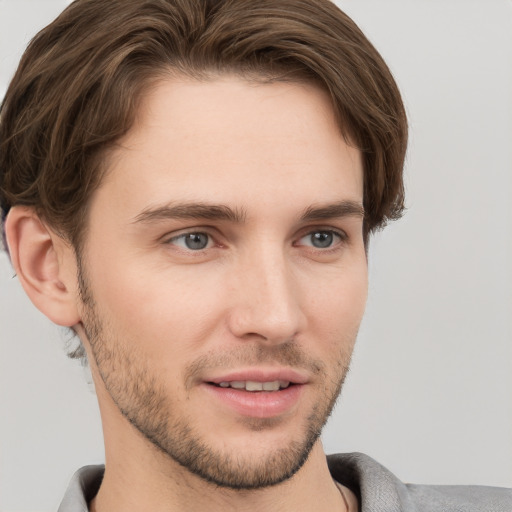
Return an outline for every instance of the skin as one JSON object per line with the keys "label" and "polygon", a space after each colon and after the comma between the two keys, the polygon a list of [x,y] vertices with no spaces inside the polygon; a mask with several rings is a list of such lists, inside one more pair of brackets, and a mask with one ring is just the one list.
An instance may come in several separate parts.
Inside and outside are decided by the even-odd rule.
{"label": "skin", "polygon": [[[330,477],[318,435],[332,408],[346,373],[366,301],[367,264],[362,232],[363,173],[360,152],[346,143],[336,123],[328,96],[314,85],[285,83],[259,84],[228,76],[204,82],[173,78],[158,83],[143,100],[136,124],[110,154],[107,176],[91,200],[86,241],[78,266],[73,250],[48,229],[27,209],[15,209],[6,227],[16,247],[33,232],[47,233],[47,250],[26,264],[20,259],[17,267],[37,268],[54,286],[46,286],[61,302],[32,298],[55,322],[76,327],[86,347],[101,409],[106,451],[106,476],[91,509],[96,511],[163,510],[344,510],[344,501]],[[298,396],[275,415],[265,404],[244,414],[219,398],[209,382],[233,372],[273,372],[290,370],[301,377]],[[195,234],[193,250],[187,246],[186,235]],[[30,290],[30,278],[20,277]]]}

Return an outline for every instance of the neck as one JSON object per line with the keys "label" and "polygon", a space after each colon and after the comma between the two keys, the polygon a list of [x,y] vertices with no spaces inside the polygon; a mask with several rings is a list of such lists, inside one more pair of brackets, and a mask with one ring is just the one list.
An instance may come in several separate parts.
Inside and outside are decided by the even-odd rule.
{"label": "neck", "polygon": [[345,502],[330,475],[321,443],[317,442],[304,466],[290,479],[278,485],[255,490],[236,490],[221,488],[203,480],[160,453],[140,457],[132,452],[116,458],[109,458],[108,453],[104,479],[98,494],[89,507],[92,512],[128,512],[142,510],[151,510],[155,512],[195,512],[207,509],[213,512],[221,511],[256,512],[272,510],[278,512],[342,511],[346,510]]}

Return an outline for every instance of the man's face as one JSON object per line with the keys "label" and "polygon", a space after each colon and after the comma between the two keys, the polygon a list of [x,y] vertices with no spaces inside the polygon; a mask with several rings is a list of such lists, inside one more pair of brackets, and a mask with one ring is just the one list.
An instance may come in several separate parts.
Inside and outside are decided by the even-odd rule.
{"label": "man's face", "polygon": [[164,454],[205,479],[233,488],[252,488],[275,484],[291,476],[304,463],[333,406],[346,373],[366,299],[367,267],[362,232],[363,169],[359,152],[346,144],[337,126],[327,94],[310,84],[253,84],[232,76],[206,82],[169,80],[161,82],[144,100],[136,124],[111,155],[109,172],[91,202],[87,239],[81,259],[82,315],[93,371],[102,376],[96,383],[126,419],[126,429],[136,437],[141,434]]}

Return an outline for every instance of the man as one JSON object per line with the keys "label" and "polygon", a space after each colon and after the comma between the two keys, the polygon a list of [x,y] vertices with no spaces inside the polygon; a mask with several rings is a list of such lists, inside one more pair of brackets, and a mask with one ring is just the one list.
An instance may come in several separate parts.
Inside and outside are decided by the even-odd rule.
{"label": "man", "polygon": [[83,343],[73,355],[89,360],[101,409],[106,449],[106,468],[85,468],[75,476],[60,510],[183,510],[358,510],[408,510],[510,510],[510,491],[483,489],[406,487],[375,462],[363,456],[334,456],[327,462],[318,437],[340,391],[348,367],[366,297],[368,236],[388,220],[399,217],[403,207],[402,169],[408,131],[400,95],[385,63],[353,23],[329,2],[244,2],[96,1],[77,1],[33,41],[19,67],[3,103],[0,142],[1,196],[9,254],[20,280],[35,305],[55,323],[72,328]]}

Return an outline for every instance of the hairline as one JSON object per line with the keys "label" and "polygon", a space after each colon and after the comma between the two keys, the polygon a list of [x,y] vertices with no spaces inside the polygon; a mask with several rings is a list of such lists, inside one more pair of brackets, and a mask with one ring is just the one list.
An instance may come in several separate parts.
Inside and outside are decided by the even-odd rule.
{"label": "hairline", "polygon": [[[226,78],[238,78],[249,84],[262,85],[271,85],[277,83],[282,83],[314,86],[326,94],[339,131],[346,144],[360,151],[362,150],[353,142],[350,127],[341,122],[331,94],[325,83],[318,77],[302,75],[294,71],[293,76],[286,77],[286,67],[281,74],[274,73],[262,66],[260,70],[239,70],[234,67],[197,69],[193,66],[168,66],[158,69],[141,80],[132,120],[125,133],[113,140],[105,147],[99,150],[94,156],[91,166],[96,166],[97,177],[94,189],[89,194],[83,206],[75,236],[69,236],[56,226],[50,225],[51,229],[73,247],[78,258],[85,246],[89,224],[90,205],[95,193],[102,185],[111,168],[117,149],[122,145],[122,141],[131,133],[140,120],[144,102],[150,95],[152,91],[164,82],[173,81],[183,81],[201,83],[209,83],[222,80]],[[365,245],[367,244],[368,236],[364,236]],[[45,217],[41,216],[42,220],[46,222]],[[367,177],[363,174],[363,180]]]}

